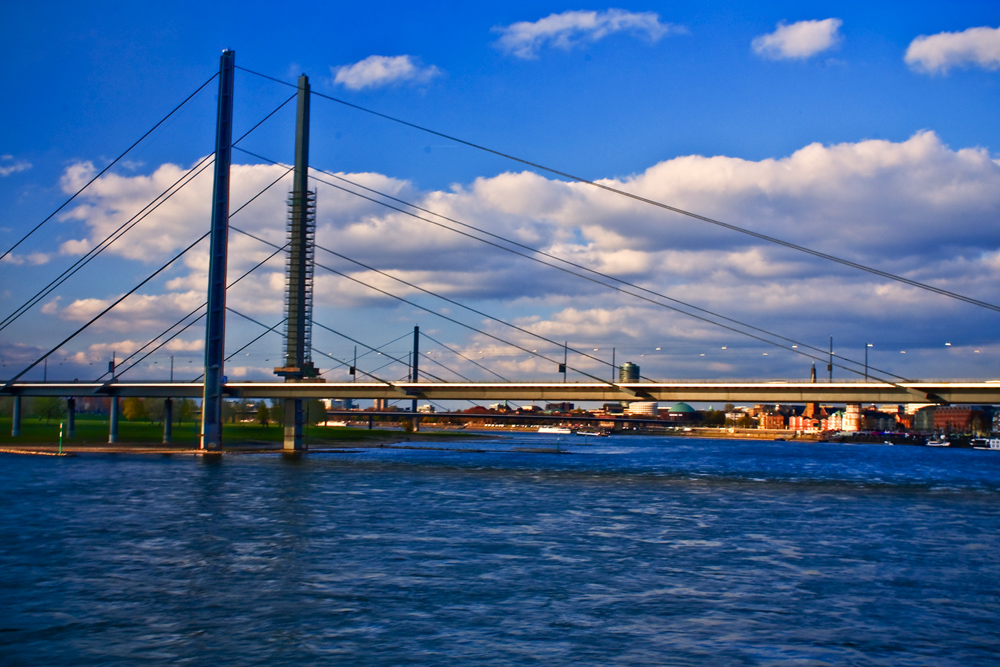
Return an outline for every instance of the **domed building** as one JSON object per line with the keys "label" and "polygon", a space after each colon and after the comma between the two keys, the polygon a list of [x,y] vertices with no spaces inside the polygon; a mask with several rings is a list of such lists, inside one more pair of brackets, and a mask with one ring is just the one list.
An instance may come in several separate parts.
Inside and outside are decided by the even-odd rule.
{"label": "domed building", "polygon": [[688,404],[683,402],[678,402],[668,409],[665,416],[668,421],[679,423],[692,423],[698,421],[700,416],[698,411]]}

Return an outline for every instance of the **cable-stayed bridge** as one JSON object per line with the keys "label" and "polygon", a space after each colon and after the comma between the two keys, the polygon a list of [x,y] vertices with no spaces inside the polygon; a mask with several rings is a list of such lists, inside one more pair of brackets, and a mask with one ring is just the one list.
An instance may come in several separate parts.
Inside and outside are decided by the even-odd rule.
{"label": "cable-stayed bridge", "polygon": [[[312,398],[447,401],[584,401],[607,402],[630,401],[705,401],[718,403],[761,402],[797,403],[812,402],[850,403],[909,403],[986,404],[1000,402],[1000,381],[940,381],[893,383],[875,381],[822,383],[768,380],[737,382],[567,382],[355,382],[337,383],[307,382],[285,383],[259,382],[226,382],[222,386],[223,397],[235,399],[307,399]],[[73,382],[20,382],[7,389],[7,393],[28,396],[84,397],[88,396],[201,398],[204,383],[136,382],[116,381],[101,383]]]}
{"label": "cable-stayed bridge", "polygon": [[[913,381],[864,365],[863,382],[832,382],[834,365],[861,376],[861,365],[825,350],[725,316],[536,249],[309,165],[309,119],[311,98],[318,95],[349,106],[354,105],[311,91],[307,77],[300,77],[295,93],[250,130],[246,136],[286,104],[297,99],[295,163],[259,195],[291,173],[293,184],[288,203],[288,242],[281,246],[230,224],[229,185],[232,152],[237,149],[265,162],[274,162],[240,147],[232,135],[234,54],[226,51],[221,60],[215,153],[193,168],[139,214],[123,224],[75,265],[42,289],[0,324],[1,330],[45,298],[202,171],[213,168],[212,226],[205,234],[33,363],[4,381],[0,394],[14,396],[17,414],[20,396],[201,398],[203,403],[202,448],[221,447],[221,402],[228,398],[285,398],[286,447],[302,448],[302,401],[309,398],[387,399],[415,401],[496,401],[500,400],[581,401],[843,402],[852,403],[1000,403],[1000,382]],[[538,354],[538,350],[463,323],[397,294],[315,261],[318,249],[411,291],[437,297],[455,307],[495,321],[514,332],[559,348],[560,342],[539,335],[316,243],[315,236],[316,199],[310,180],[342,190],[528,260],[538,262],[569,275],[802,356],[831,370],[831,382],[755,381],[743,382],[662,382],[621,373],[612,357],[610,381],[568,364],[569,345],[564,342],[562,359]],[[323,382],[313,359],[312,332],[314,326],[353,339],[312,319],[313,274],[317,267],[520,351],[533,354],[561,369],[564,382],[512,382],[483,366],[497,380],[449,382],[425,370],[420,373],[419,333],[415,329],[410,359],[392,359],[410,368],[406,380],[387,380],[378,376],[379,369],[362,370],[353,362],[322,353],[367,380],[347,383]],[[209,286],[205,303],[94,382],[28,382],[22,377],[204,240],[210,240]],[[990,310],[1000,311],[997,306],[629,193],[377,113],[385,120],[406,125],[573,181],[838,264]],[[260,326],[264,331],[247,346],[282,327],[286,344],[283,360],[274,370],[285,382],[228,382],[224,366],[246,346],[226,356],[225,333],[227,311]],[[206,326],[204,372],[198,382],[130,382],[120,377],[203,318]],[[272,327],[226,305],[227,290],[276,255],[287,255],[285,319]],[[269,246],[269,257],[227,285],[228,235],[230,230]],[[574,356],[606,364],[584,350],[573,349]],[[566,382],[569,369],[586,380]],[[112,402],[112,420],[117,420],[117,400]],[[381,349],[354,341],[370,351]],[[102,176],[114,162],[82,188]]]}

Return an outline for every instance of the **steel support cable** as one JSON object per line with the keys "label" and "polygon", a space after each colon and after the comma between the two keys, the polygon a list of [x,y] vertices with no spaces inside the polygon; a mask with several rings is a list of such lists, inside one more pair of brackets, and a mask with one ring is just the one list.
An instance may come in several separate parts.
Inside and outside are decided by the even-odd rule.
{"label": "steel support cable", "polygon": [[[206,317],[207,313],[201,313],[185,326],[167,338],[135,362],[124,369],[118,375],[122,375],[141,363],[147,358],[159,350],[182,333],[199,322]],[[200,307],[188,315],[189,316],[195,313],[208,304],[203,303]],[[96,381],[100,381],[103,375]],[[157,336],[152,342],[157,340]]]}
{"label": "steel support cable", "polygon": [[[365,347],[372,351],[378,352],[380,354],[385,356],[391,360],[389,363],[396,363],[407,364],[400,358],[394,357],[386,352],[382,352],[352,337],[313,320],[313,325],[321,328],[329,332],[339,336],[354,343]],[[444,382],[442,379],[432,374],[428,373],[429,376],[436,380]],[[323,266],[318,264],[317,264],[317,266]],[[326,266],[321,268],[327,268]]]}
{"label": "steel support cable", "polygon": [[[196,319],[158,345],[137,361],[124,369],[119,374],[123,374],[150,356],[172,340],[178,335],[205,316],[204,312]],[[122,361],[123,364],[164,335],[172,329],[207,305],[206,301],[159,334],[134,353]],[[230,214],[230,218],[234,217],[287,175],[292,169],[288,169],[280,176],[265,187]],[[227,285],[227,290],[255,271],[280,252],[286,248],[288,244],[286,244]],[[99,381],[109,373],[105,372],[95,381]]]}
{"label": "steel support cable", "polygon": [[[265,331],[260,334],[225,358],[226,363],[248,347],[262,338],[269,333],[281,333],[276,329],[285,322],[286,318],[284,318],[275,325],[271,327],[236,310],[227,306],[226,310],[246,319],[265,328]],[[204,373],[196,377],[192,382],[197,382],[204,377]]]}
{"label": "steel support cable", "polygon": [[[40,290],[32,297],[4,319],[0,324],[0,332],[11,324],[93,260],[184,187],[214,162],[213,156],[207,156],[184,174],[147,204],[137,213],[127,220]],[[183,185],[177,186],[181,181],[185,181]]]}
{"label": "steel support cable", "polygon": [[[788,350],[815,361],[828,360],[828,352],[821,348],[789,338],[784,336],[633,284],[578,264],[541,251],[426,209],[319,169],[315,170],[378,195],[452,222],[587,272],[660,298],[787,342],[791,344],[790,348],[782,344],[715,321],[621,288],[544,261],[532,256],[420,216],[408,211],[315,177],[314,180],[366,200],[510,253],[650,303],[784,350]],[[880,369],[868,366],[868,375],[874,372],[906,381],[905,377]],[[833,364],[846,371],[861,375],[861,371],[842,364]],[[279,164],[257,154],[238,149],[252,156],[275,164]],[[860,368],[863,364],[846,357],[840,357],[848,364],[853,364]],[[798,350],[796,345],[813,350],[821,357]]]}
{"label": "steel support cable", "polygon": [[[351,362],[342,360],[331,354],[312,347],[312,351],[320,354],[338,363],[339,364],[319,374],[324,375],[342,366],[346,366],[351,367]],[[391,384],[391,382],[371,374],[384,367],[398,362],[393,360],[369,373],[355,366],[356,371],[371,378],[380,383],[387,384]]]}
{"label": "steel support cable", "polygon": [[6,382],[4,389],[9,388],[13,383],[56,351],[77,336],[91,325],[166,269],[208,236],[210,232],[207,232],[200,237],[164,264],[158,269],[127,292],[73,333]]}
{"label": "steel support cable", "polygon": [[[525,334],[555,345],[557,342],[534,333],[449,298],[426,289],[419,286],[324,247],[316,244],[316,248],[357,265],[369,271],[382,275],[412,288],[488,319],[499,323]],[[379,289],[341,272],[321,264],[315,263],[320,267],[374,290],[400,300],[411,305],[416,305],[402,298]],[[593,360],[606,365],[611,363],[579,350],[569,348],[576,354]],[[503,343],[528,352],[527,348],[523,348],[503,339],[491,335],[477,329],[472,330],[491,337]],[[274,246],[270,242],[234,227],[232,229],[249,236],[259,241]],[[607,382],[578,369],[572,369],[586,376],[607,384]],[[467,327],[469,326],[435,312],[437,316]],[[416,306],[424,310],[428,309]]]}
{"label": "steel support cable", "polygon": [[425,333],[421,332],[421,335],[463,359],[479,367],[506,382],[510,382],[510,380],[483,365],[453,349],[447,345]]}
{"label": "steel support cable", "polygon": [[[452,304],[559,347],[572,350],[576,354],[597,361],[605,366],[611,363],[573,348],[567,348],[557,342],[506,322],[458,302],[326,248],[316,245],[315,247],[375,273],[379,274],[419,291]],[[364,282],[352,276],[316,262],[319,267],[373,290],[480,334],[558,365],[563,363],[481,330]],[[758,336],[688,313],[683,313],[695,318],[759,341],[783,349],[789,349],[782,345]],[[789,350],[814,361],[826,361],[829,357],[816,355],[796,349]],[[601,383],[611,385],[608,381],[571,366],[567,368]],[[878,373],[892,376],[905,381],[905,379],[868,365],[868,377]],[[840,364],[832,364],[839,368],[862,376],[862,371]],[[269,245],[275,245],[265,240],[233,227],[237,231]],[[842,356],[837,359],[859,366],[863,364]],[[898,386],[894,381],[874,376],[877,380]],[[666,304],[658,304],[665,308],[676,309]],[[640,295],[632,295],[643,300],[647,298]],[[640,376],[644,379],[655,381],[655,379]]]}
{"label": "steel support cable", "polygon": [[68,199],[0,256],[1,261],[36,231],[50,220],[93,183],[102,176],[112,167],[122,159],[147,137],[165,122],[219,75],[217,71],[207,80],[130,146]]}
{"label": "steel support cable", "polygon": [[[61,285],[123,236],[174,195],[189,184],[214,162],[214,155],[208,155],[190,169],[147,204],[141,210],[120,226],[37,293],[0,323],[0,332]],[[248,136],[293,99],[294,94],[269,113],[236,141],[234,145]],[[234,215],[290,172],[293,168],[289,168],[282,176],[247,202],[230,216]],[[183,181],[183,185],[177,185]]]}
{"label": "steel support cable", "polygon": [[[284,318],[281,322],[271,327],[234,309],[227,307],[228,310],[259,326],[263,327],[267,330],[229,356],[226,360],[228,361],[237,354],[238,354],[268,333],[281,333],[276,329],[288,318]],[[332,355],[318,350],[314,350],[345,366],[346,362],[340,360]],[[440,377],[432,376],[435,379],[442,381]],[[202,376],[200,376],[193,381],[197,382]],[[393,359],[392,364],[400,360]]]}
{"label": "steel support cable", "polygon": [[[381,350],[390,345],[410,336],[411,334],[407,333],[376,348],[370,349],[356,359],[362,359],[370,354],[375,353],[382,354]],[[324,355],[339,362],[338,366],[333,367],[320,374],[323,375],[342,366],[352,367],[357,365],[346,361],[342,361],[331,355],[324,352],[320,352]],[[315,351],[320,351],[315,348],[312,348]]]}
{"label": "steel support cable", "polygon": [[[428,355],[427,353],[421,352],[420,356],[452,373],[467,382],[473,383],[475,381],[465,376],[448,366],[436,360]],[[481,367],[492,373],[504,381],[509,381],[480,364],[475,364]],[[465,399],[465,401],[470,403],[475,406],[479,406],[479,404],[469,399]],[[443,407],[441,404],[428,400],[429,403],[438,407]],[[468,360],[468,359],[463,356],[462,358]],[[435,340],[432,337],[431,340]],[[444,347],[448,347],[441,345]]]}
{"label": "steel support cable", "polygon": [[[337,331],[314,320],[313,324],[323,329],[357,344],[369,347],[370,351],[373,351],[390,359],[388,363],[374,370],[374,372],[394,363],[400,363],[408,366],[409,364],[401,358],[395,357],[386,352],[380,350],[394,342],[387,343],[380,348],[373,348],[341,332]],[[424,374],[429,377],[440,382],[446,381],[434,374],[425,371]],[[407,333],[404,337],[410,336]]]}
{"label": "steel support cable", "polygon": [[[343,366],[347,366],[349,368],[357,365],[347,361],[343,361],[329,353],[323,352],[313,347],[312,350],[318,352],[331,359],[338,362],[338,365],[320,373],[321,376]],[[411,335],[407,333],[372,350],[368,350],[357,359],[362,359],[368,355],[375,351],[379,354],[383,354],[379,351],[390,345]]]}
{"label": "steel support cable", "polygon": [[[727,223],[621,190],[610,186],[549,167],[465,140],[339,99],[313,90],[311,94],[365,113],[494,155],[577,182],[610,192],[646,204],[718,226],[768,242],[888,279],[994,311],[1000,313],[1000,306],[968,297],[894,274],[747,229],[733,224]],[[238,67],[248,73],[291,87],[296,87],[294,84],[247,69]]]}
{"label": "steel support cable", "polygon": [[[497,150],[385,114],[312,90],[313,95],[389,121],[488,153],[586,185],[600,189],[641,203],[685,216],[812,256],[901,283],[996,312],[1000,312],[1000,306],[907,278],[817,250],[712,218],[600,183]],[[246,72],[294,88],[294,84],[240,67]]]}
{"label": "steel support cable", "polygon": [[[182,328],[167,338],[135,362],[117,373],[121,375],[127,372],[166,345],[172,340],[206,316],[206,312],[201,314]],[[130,359],[150,345],[186,319],[196,313],[208,304],[205,302],[173,324],[166,330],[152,339],[134,353],[121,362],[125,363]],[[230,287],[250,273],[249,272],[232,283],[231,282]],[[94,381],[99,381],[108,373],[106,372],[99,377]]]}
{"label": "steel support cable", "polygon": [[[234,352],[225,358],[226,363],[234,357],[248,347],[273,331],[280,334],[280,332],[276,331],[275,327],[279,326],[284,323],[285,319],[283,319],[273,327],[269,327],[263,323],[259,323],[267,329]],[[192,382],[197,382],[204,377],[204,372],[202,374],[196,377]],[[242,314],[227,307],[228,310],[238,315]]]}
{"label": "steel support cable", "polygon": [[[452,368],[436,360],[427,354],[421,351],[420,356],[434,364],[457,376],[464,381],[472,383],[476,381],[466,377]],[[468,402],[477,405],[476,403],[469,399],[464,399]],[[434,401],[428,401],[432,403]],[[502,377],[498,375],[502,379]]]}
{"label": "steel support cable", "polygon": [[[207,314],[203,312],[199,317],[192,321],[182,329],[172,335],[135,362],[119,373],[123,374],[140,363],[160,349],[171,340],[205,316]],[[286,244],[240,276],[227,285],[227,290],[255,271],[288,246]],[[155,337],[141,349],[146,347],[184,320],[208,305],[206,301],[169,327],[166,331]],[[99,381],[108,373],[105,373],[94,381]]]}
{"label": "steel support cable", "polygon": [[[430,372],[425,368],[420,370],[420,374],[422,378],[425,377],[443,383],[448,381],[435,374]],[[429,357],[424,353],[420,352],[419,356],[427,359],[433,363],[456,375],[462,376],[452,369]],[[468,379],[463,377],[463,379]]]}
{"label": "steel support cable", "polygon": [[[320,376],[322,376],[344,366],[349,368],[353,366],[350,361],[342,360],[331,354],[313,347],[311,350],[332,360],[337,362],[337,365],[330,368],[320,373]],[[355,365],[356,372],[360,372],[367,375],[364,371],[360,371]],[[376,378],[378,381],[382,382],[383,380]]]}
{"label": "steel support cable", "polygon": [[[325,170],[313,167],[314,170],[353,186],[404,205],[525,250],[611,281],[711,316],[766,334],[795,345],[801,345],[820,352],[825,350],[741,321],[635,284],[577,263],[463,222],[347,179]],[[446,225],[418,216],[412,216],[421,220],[491,246],[534,261],[540,261],[535,258],[455,229]],[[385,204],[379,201],[326,182],[320,179],[316,179],[343,191],[409,215],[413,214]],[[590,279],[554,266],[546,262],[539,262],[545,265],[613,289],[618,289],[611,285]],[[266,159],[261,156],[252,154],[261,159]],[[681,309],[676,312],[687,313]],[[627,294],[631,293],[619,290]]]}
{"label": "steel support cable", "polygon": [[[277,324],[272,327],[267,327],[265,324],[266,330],[242,346],[225,358],[226,362],[231,361],[235,356],[255,343],[269,333],[273,332],[281,334],[276,328],[280,326],[286,321],[286,318],[282,318]],[[246,316],[228,307],[227,310],[241,316],[246,317]]]}
{"label": "steel support cable", "polygon": [[[400,362],[390,359],[388,362],[372,370],[372,374],[395,364]],[[392,380],[384,380],[379,380],[386,384],[391,385],[396,381]],[[372,377],[377,377],[373,375],[370,375]],[[369,373],[364,374],[369,375]]]}
{"label": "steel support cable", "polygon": [[[365,371],[356,367],[356,371],[370,378],[379,383],[387,385],[391,385],[392,381],[373,375],[378,371],[387,366],[397,362],[396,360],[392,360],[384,365],[372,370],[371,372]],[[327,356],[338,361],[340,360],[331,355],[324,353]]]}
{"label": "steel support cable", "polygon": [[[315,265],[374,291],[412,306],[506,345],[560,365],[561,363],[516,344],[416,303],[364,282],[352,276],[317,262]],[[357,261],[346,257],[316,244],[316,247],[371,271],[378,273],[412,288],[509,327],[554,345],[559,345],[557,342],[516,326],[443,296],[435,293]],[[567,367],[573,371],[611,387],[612,383],[574,367]],[[232,226],[231,229],[275,248],[273,243]],[[611,363],[577,350],[572,350],[578,355],[592,359],[607,366]]]}
{"label": "steel support cable", "polygon": [[[166,330],[146,343],[134,352],[126,357],[116,366],[115,377],[123,375],[167,344],[189,328],[197,323],[205,317],[206,313],[202,313],[189,322],[179,330],[175,332],[135,362],[120,370],[119,371],[118,366],[124,365],[185,320],[195,314],[207,304],[203,304],[183,317],[178,321],[173,324]],[[97,382],[101,381],[110,372],[105,372],[93,381]]]}
{"label": "steel support cable", "polygon": [[373,353],[373,352],[381,354],[383,349],[400,341],[411,336],[412,335],[408,332],[384,344],[372,349],[370,349],[362,354],[359,359],[363,358],[368,355]]}
{"label": "steel support cable", "polygon": [[[252,340],[248,343],[225,358],[228,361],[244,350],[246,349],[271,332],[276,327],[280,327],[285,320],[283,319],[272,327],[270,327],[263,323],[252,319],[241,313],[227,306],[226,308],[229,312],[234,313],[249,320],[255,324],[259,324],[267,330]],[[203,372],[202,374],[190,381],[196,382],[206,376]],[[142,363],[144,357],[128,368],[131,368],[137,364]],[[202,314],[194,321],[196,322],[206,315]]]}
{"label": "steel support cable", "polygon": [[[450,227],[399,208],[319,179],[313,179],[388,208],[507,252],[558,270],[568,274],[674,311],[738,333],[745,333],[736,329],[722,325],[712,320],[634,293],[596,279],[544,261],[532,256],[462,231]],[[773,337],[795,345],[800,345],[822,353],[824,350],[714,312],[607,275],[575,263],[529,247],[454,220],[445,216],[440,217],[526,249],[541,255],[610,280],[636,289],[666,300]],[[408,203],[401,202],[419,210],[435,215],[440,215]],[[770,341],[766,341],[770,344],[784,349],[783,345]],[[387,195],[381,195],[397,201],[403,201]]]}
{"label": "steel support cable", "polygon": [[[384,197],[503,241],[617,283],[628,286],[654,296],[718,318],[791,344],[790,349],[778,342],[750,334],[742,330],[655,300],[619,287],[547,262],[535,257],[448,226],[324,180],[313,177],[316,181],[363,199],[496,248],[602,286],[704,322],[754,339],[780,349],[786,349],[816,361],[826,359],[828,354],[826,350],[740,321],[636,285],[491,233],[366,187],[325,171],[315,170]],[[869,368],[870,370],[902,380],[906,378],[887,371]],[[821,356],[812,355],[798,350],[796,345],[813,350]],[[239,149],[252,156],[272,163],[279,164],[260,155]],[[862,363],[843,357],[845,362],[861,367]],[[837,364],[843,369],[860,375],[861,371]]]}
{"label": "steel support cable", "polygon": [[[582,351],[561,345],[557,342],[452,299],[421,287],[415,284],[326,248],[317,244],[315,247],[372,272],[394,280],[406,286],[447,302],[515,330],[561,348],[567,349],[575,354],[598,362],[609,367],[611,363]],[[562,363],[480,330],[443,315],[434,313],[438,316],[462,325],[475,331],[559,365]],[[368,284],[353,277],[318,263],[316,265],[369,288],[380,292],[414,306],[414,303]],[[716,323],[694,315],[689,315],[767,344],[787,349],[783,346],[756,335],[740,331],[732,327]],[[827,358],[810,354],[793,348],[791,351],[817,361],[821,361]],[[573,367],[568,368],[607,385],[607,381]],[[860,374],[860,372],[850,368],[841,366],[845,370]],[[869,366],[869,371],[882,372]],[[435,312],[426,308],[420,307],[428,312]],[[673,309],[665,304],[659,305]]]}
{"label": "steel support cable", "polygon": [[[335,269],[317,262],[316,266],[396,300],[402,302],[497,341],[554,363],[560,363],[526,348],[460,321],[437,312],[367,283]],[[554,341],[502,320],[408,282],[402,279],[317,245],[316,247],[371,271],[378,273],[410,287],[474,313],[554,345],[559,345]],[[229,228],[275,248],[273,243],[235,227]],[[369,346],[313,321],[313,323],[365,347]],[[571,368],[576,372],[605,384],[611,384],[606,381],[576,368]],[[576,353],[609,366],[608,362],[578,350],[572,350]]]}
{"label": "steel support cable", "polygon": [[[278,325],[275,325],[275,327],[271,327],[250,317],[231,309],[227,308],[227,309],[256,324],[267,329],[262,336],[272,331],[276,333],[280,333],[275,330]],[[366,347],[370,347],[332,329],[314,321],[313,324],[317,325],[334,333],[348,339],[361,345],[365,345]],[[345,362],[328,353],[317,350],[314,347],[314,351],[318,352],[331,359],[338,362],[342,365],[347,365],[347,362]],[[390,382],[377,377],[371,374],[364,371],[359,371],[364,374],[374,379],[378,382],[386,384],[390,384]],[[388,365],[394,363],[402,363],[401,360],[395,358],[388,355],[385,355],[391,359]],[[370,350],[378,352],[378,348],[370,348]],[[396,339],[399,340],[404,337],[408,336],[410,334],[408,334]],[[395,340],[389,343],[385,344],[386,345],[392,344]],[[261,337],[259,337],[251,342],[254,342]],[[199,376],[195,381],[203,376]],[[380,352],[379,352],[379,354],[385,354]],[[282,250],[285,248],[283,246]],[[245,349],[245,345],[243,349]]]}
{"label": "steel support cable", "polygon": [[[321,376],[343,366],[354,367],[358,371],[357,365],[347,361],[343,361],[336,357],[330,354],[317,349],[315,347],[311,349],[333,360],[338,362],[338,365],[320,373]],[[378,348],[374,348],[374,351],[378,351],[402,339],[411,336],[407,333],[389,342],[384,344]],[[361,359],[373,352],[373,350],[369,350],[357,358]],[[379,382],[384,382],[386,381],[376,378]],[[394,360],[389,363],[396,363],[396,361]],[[361,372],[367,375],[371,375],[362,371]],[[384,354],[380,352],[376,352],[379,354]]]}
{"label": "steel support cable", "polygon": [[[272,327],[265,324],[227,307],[226,308],[258,325],[265,327],[266,331],[255,338],[228,357],[227,361],[240,352],[259,340],[268,333],[276,333],[280,335],[282,333],[276,329],[288,319],[284,318],[278,323]],[[337,368],[341,366],[348,365],[348,362],[343,361],[332,355],[316,348],[312,348],[312,352],[320,354],[334,361],[338,362],[338,366],[333,368]],[[203,375],[197,377],[194,381],[200,379]],[[321,376],[330,370],[320,373]]]}
{"label": "steel support cable", "polygon": [[[511,381],[485,366],[463,355],[425,333],[421,331],[421,335],[463,359],[507,382]],[[425,353],[421,353],[422,356],[434,363],[443,367],[468,382],[475,382],[452,369],[438,362]],[[480,404],[470,399],[463,399],[474,406],[481,407]],[[439,407],[444,407],[433,401],[428,402]]]}
{"label": "steel support cable", "polygon": [[322,355],[338,363],[337,365],[330,368],[325,371],[320,372],[319,376],[321,377],[326,374],[343,366],[347,366],[350,367],[350,362],[344,361],[329,353],[323,351],[316,348],[312,348],[311,351]]}
{"label": "steel support cable", "polygon": [[[409,379],[409,373],[399,377],[391,382],[407,382]],[[379,368],[383,368],[390,365],[395,362],[390,362]],[[396,399],[392,399],[394,402],[400,400],[408,400],[404,398],[398,398]]]}
{"label": "steel support cable", "polygon": [[469,378],[465,377],[465,376],[446,365],[436,360],[432,357],[427,354],[428,353],[421,352],[419,356],[436,365],[457,376],[461,379],[467,382],[474,382]]}
{"label": "steel support cable", "polygon": [[[798,341],[685,302],[598,272],[583,266],[531,248],[513,241],[509,242],[550,258],[621,284],[626,285],[655,296],[719,318],[792,344],[791,349],[781,343],[758,336],[739,329],[658,301],[651,298],[596,279],[590,276],[579,274],[564,267],[555,265],[537,258],[499,244],[447,226],[392,205],[314,177],[314,180],[393,210],[451,231],[455,233],[566,273],[661,307],[668,309],[698,320],[762,342],[766,344],[804,356],[815,361],[822,361],[828,358],[827,350]],[[869,376],[873,371],[904,381],[908,379],[893,373],[869,366]],[[358,263],[347,257],[317,245],[316,247],[351,262]],[[861,375],[862,371],[840,364],[834,364],[842,369]],[[862,367],[862,363],[846,357],[840,357],[847,363]],[[794,346],[801,346],[815,351],[819,356],[799,350]],[[402,280],[369,267],[362,265],[371,270],[380,273],[396,280]],[[594,359],[592,356],[573,350],[575,352]],[[474,227],[460,223],[456,223],[481,231]],[[489,232],[482,232],[491,236],[497,237]],[[597,359],[603,363],[610,365],[605,361]],[[453,219],[440,216],[451,221]],[[443,299],[447,298],[434,294]],[[461,307],[466,307],[454,302]],[[425,210],[415,206],[419,210]],[[421,288],[411,285],[417,289]]]}

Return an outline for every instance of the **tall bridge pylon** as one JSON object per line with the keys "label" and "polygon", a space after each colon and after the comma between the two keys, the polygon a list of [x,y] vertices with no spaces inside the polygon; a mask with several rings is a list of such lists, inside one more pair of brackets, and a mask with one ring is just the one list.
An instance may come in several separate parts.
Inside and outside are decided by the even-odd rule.
{"label": "tall bridge pylon", "polygon": [[[288,200],[289,206],[288,230],[289,240],[286,299],[286,349],[284,366],[275,368],[274,372],[289,382],[318,381],[319,372],[311,359],[312,292],[314,270],[316,193],[308,189],[310,87],[307,75],[300,75],[298,84],[295,159],[293,178],[293,188]],[[293,398],[284,401],[284,450],[293,452],[303,451],[306,447],[303,436],[304,412],[302,398]]]}
{"label": "tall bridge pylon", "polygon": [[204,383],[200,443],[201,450],[219,450],[222,445],[222,408],[224,377],[226,292],[229,215],[230,171],[232,148],[234,74],[235,68],[235,52],[227,49],[221,56],[220,68],[212,215],[210,238],[210,255],[206,330]]}

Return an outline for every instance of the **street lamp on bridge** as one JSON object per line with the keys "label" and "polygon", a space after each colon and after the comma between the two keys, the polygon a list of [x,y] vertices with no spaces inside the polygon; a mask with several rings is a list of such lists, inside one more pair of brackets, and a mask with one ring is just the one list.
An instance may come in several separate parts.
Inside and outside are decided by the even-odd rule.
{"label": "street lamp on bridge", "polygon": [[868,349],[873,347],[873,343],[867,343],[864,350],[865,354],[865,379],[866,383],[869,379],[868,366]]}

